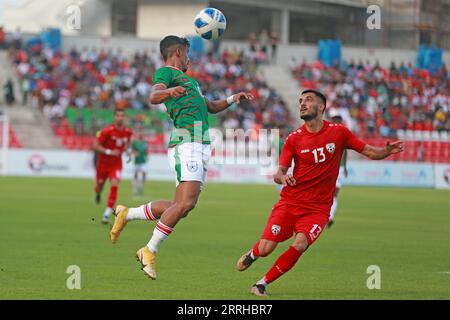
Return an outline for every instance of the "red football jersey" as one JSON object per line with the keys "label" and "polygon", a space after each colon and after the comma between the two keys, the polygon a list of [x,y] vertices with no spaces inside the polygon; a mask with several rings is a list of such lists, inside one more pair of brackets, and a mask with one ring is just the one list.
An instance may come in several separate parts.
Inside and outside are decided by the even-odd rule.
{"label": "red football jersey", "polygon": [[283,166],[290,167],[294,159],[294,166],[293,175],[296,180],[296,186],[286,186],[282,189],[280,202],[284,202],[301,206],[306,208],[330,211],[335,191],[336,180],[339,172],[340,162],[344,149],[352,149],[358,152],[363,150],[365,143],[358,139],[352,132],[342,125],[324,121],[323,127],[318,133],[309,133],[304,125],[290,134],[287,138],[280,155],[279,164]]}
{"label": "red football jersey", "polygon": [[[102,129],[99,134],[97,138],[99,144],[105,148],[113,150],[117,149],[123,152],[130,141],[132,134],[132,130],[128,128],[119,129],[113,124]],[[121,155],[117,156],[107,155],[100,152],[98,159],[97,166],[105,168],[122,168],[122,159]]]}

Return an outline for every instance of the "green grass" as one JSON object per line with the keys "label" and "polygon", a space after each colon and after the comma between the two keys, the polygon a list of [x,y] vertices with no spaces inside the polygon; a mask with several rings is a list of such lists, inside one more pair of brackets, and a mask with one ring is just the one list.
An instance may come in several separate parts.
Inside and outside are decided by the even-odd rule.
{"label": "green grass", "polygon": [[[109,228],[98,223],[103,209],[93,203],[92,182],[88,180],[66,179],[0,177],[0,299],[254,299],[248,292],[250,286],[263,275],[289,243],[283,243],[270,257],[258,260],[247,272],[240,273],[234,270],[236,260],[244,251],[249,249],[261,234],[269,213],[278,196],[275,186],[251,185],[208,184],[196,209],[176,227],[176,231],[163,244],[158,254],[157,262],[158,280],[150,281],[145,277],[134,258],[135,251],[147,243],[155,223],[141,221],[129,223],[117,245],[111,245],[108,236]],[[322,235],[291,271],[269,286],[270,299],[450,299],[450,263],[450,193],[444,190],[344,187],[340,195],[336,224]],[[145,186],[150,199],[172,198],[175,183],[151,182]],[[67,290],[66,285],[67,275],[66,270],[69,265],[78,265],[81,269],[81,290]],[[369,290],[366,286],[368,265],[378,265],[381,269],[381,290]],[[119,192],[119,202],[134,206],[145,201],[132,199],[130,181],[124,181]]]}

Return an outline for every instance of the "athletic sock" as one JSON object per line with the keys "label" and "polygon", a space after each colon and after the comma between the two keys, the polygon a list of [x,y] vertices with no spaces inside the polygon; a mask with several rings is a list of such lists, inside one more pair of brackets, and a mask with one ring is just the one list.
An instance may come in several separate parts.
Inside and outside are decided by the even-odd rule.
{"label": "athletic sock", "polygon": [[267,286],[268,283],[266,281],[264,276],[262,279],[260,279],[257,283],[256,281],[256,285],[260,285]]}
{"label": "athletic sock", "polygon": [[335,213],[337,209],[338,203],[338,201],[337,197],[334,197],[333,199],[333,203],[330,211],[330,215],[329,220],[333,220],[335,215]]}
{"label": "athletic sock", "polygon": [[260,241],[257,241],[253,247],[251,251],[250,255],[253,260],[255,260],[260,256],[259,247]]}
{"label": "athletic sock", "polygon": [[136,220],[157,220],[155,216],[153,215],[151,207],[151,202],[148,203],[140,206],[141,207],[133,208],[129,208],[128,213],[126,219],[127,221]]}
{"label": "athletic sock", "polygon": [[113,210],[111,207],[107,207],[104,212],[103,215],[103,219],[105,220],[109,219],[110,216]]}
{"label": "athletic sock", "polygon": [[147,246],[152,253],[156,253],[159,247],[164,240],[172,233],[173,230],[174,229],[165,225],[160,221],[158,221],[158,222],[154,229],[152,237],[148,243]]}
{"label": "athletic sock", "polygon": [[277,260],[270,270],[265,274],[264,281],[268,284],[276,280],[282,275],[290,270],[296,263],[302,254],[298,250],[291,246],[284,252]]}
{"label": "athletic sock", "polygon": [[108,198],[107,207],[113,208],[117,198],[118,188],[117,186],[111,186],[110,193]]}

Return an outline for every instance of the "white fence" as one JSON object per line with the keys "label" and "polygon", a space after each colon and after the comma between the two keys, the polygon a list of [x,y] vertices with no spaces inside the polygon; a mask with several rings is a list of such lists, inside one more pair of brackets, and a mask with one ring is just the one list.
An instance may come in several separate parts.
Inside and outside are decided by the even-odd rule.
{"label": "white fence", "polygon": [[[407,163],[386,161],[349,161],[348,166],[349,175],[344,182],[349,185],[379,186],[412,187],[450,189],[450,164]],[[32,176],[93,178],[95,174],[94,170],[93,153],[85,151],[68,151],[60,150],[56,151],[19,149],[10,149],[7,156],[8,166],[3,163],[1,167],[7,167],[6,175],[17,176]],[[256,183],[269,184],[273,183],[271,175],[263,173],[268,170],[254,161],[239,164],[227,163],[221,164],[213,158],[209,167],[207,181],[212,182],[235,183]],[[148,179],[174,181],[174,173],[169,166],[166,156],[162,155],[150,155],[148,166]],[[123,179],[131,179],[133,175],[133,164],[124,162]]]}

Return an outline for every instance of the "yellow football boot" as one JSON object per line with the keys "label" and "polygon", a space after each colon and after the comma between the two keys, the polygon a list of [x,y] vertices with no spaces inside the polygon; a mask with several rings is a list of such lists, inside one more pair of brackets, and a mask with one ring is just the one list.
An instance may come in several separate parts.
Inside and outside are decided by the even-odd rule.
{"label": "yellow football boot", "polygon": [[137,259],[141,264],[141,268],[147,276],[153,280],[156,280],[155,263],[156,254],[150,251],[148,247],[146,246],[137,251],[136,254]]}
{"label": "yellow football boot", "polygon": [[114,224],[110,232],[110,238],[112,243],[115,244],[118,240],[119,236],[121,232],[125,227],[127,223],[126,217],[128,213],[128,208],[124,206],[120,205],[119,205],[115,208],[114,212],[115,218]]}

